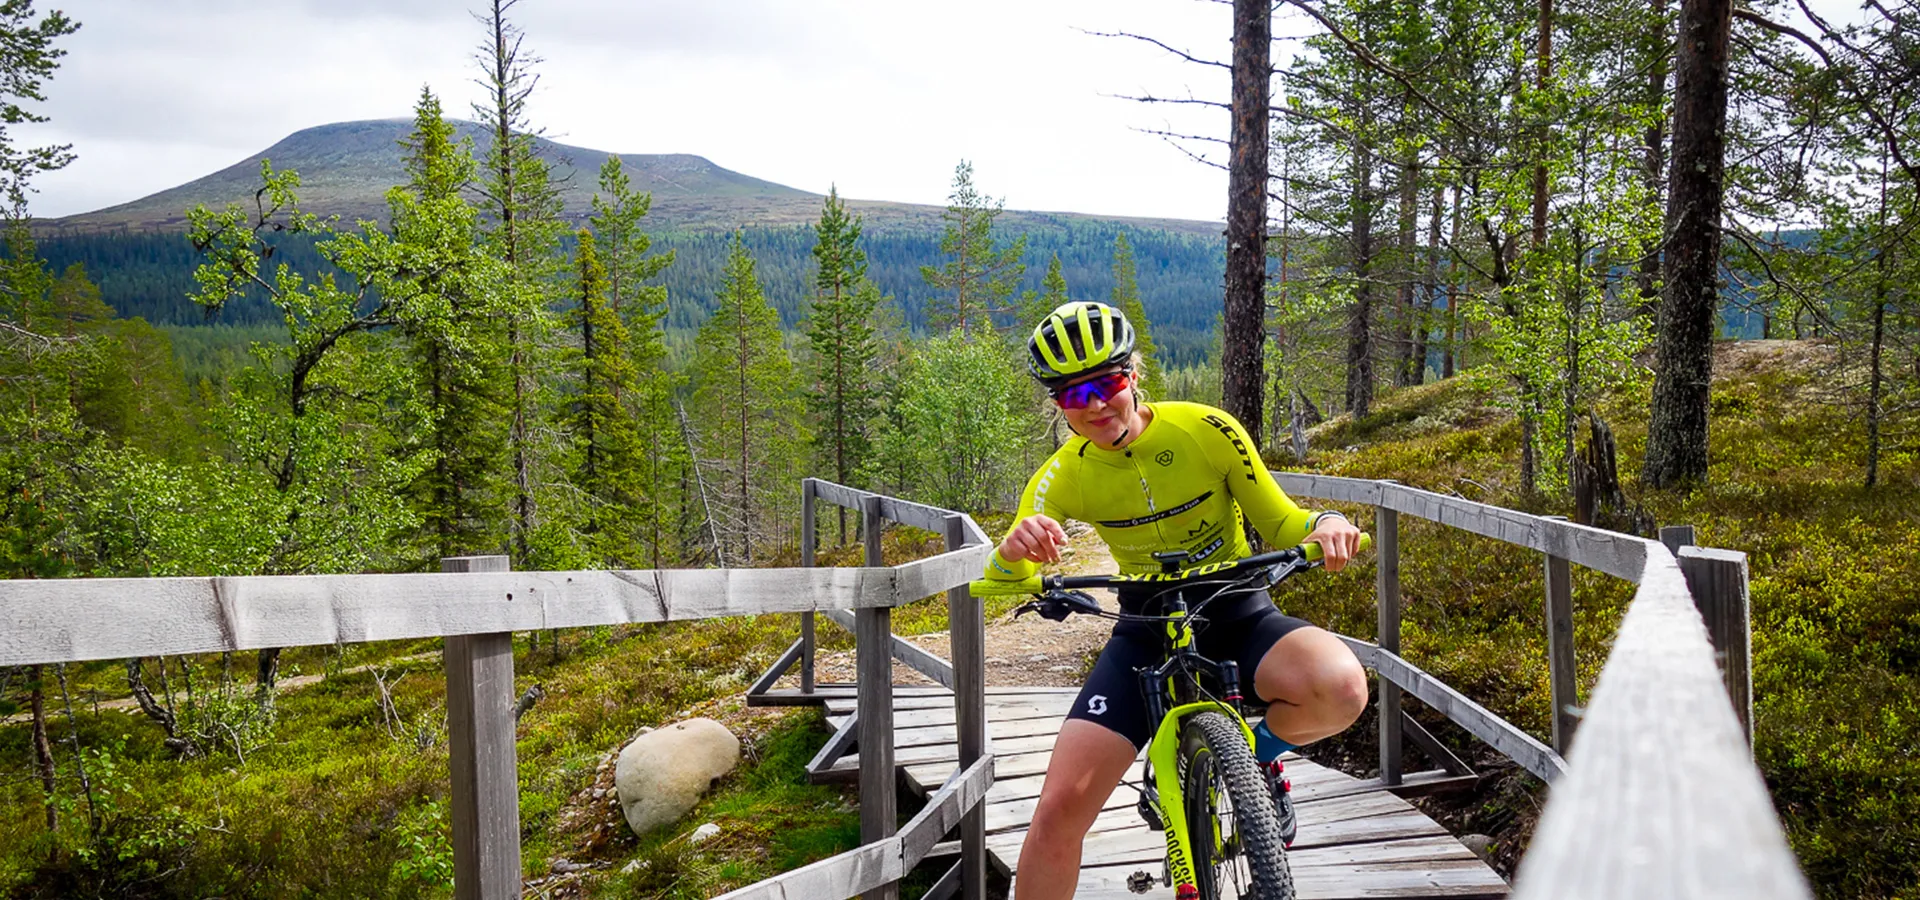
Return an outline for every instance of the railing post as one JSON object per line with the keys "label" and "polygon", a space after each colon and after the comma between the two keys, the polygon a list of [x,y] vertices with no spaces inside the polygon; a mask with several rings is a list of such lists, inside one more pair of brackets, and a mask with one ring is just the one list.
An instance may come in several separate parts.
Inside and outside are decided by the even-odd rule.
{"label": "railing post", "polygon": [[[451,786],[450,804],[456,900],[499,900],[522,897],[515,730],[512,708],[515,698],[511,632],[446,637],[443,660],[446,678]],[[511,570],[506,555],[443,558],[442,572],[503,572]]]}
{"label": "railing post", "polygon": [[[896,778],[893,741],[892,672],[890,608],[862,608],[856,611],[856,651],[858,738],[861,830],[861,843],[870,844],[893,835],[897,829]],[[882,525],[880,499],[876,494],[862,497],[862,527],[867,567],[884,566],[881,542]],[[865,900],[897,900],[899,893],[897,882],[864,893]]]}
{"label": "railing post", "polygon": [[1659,529],[1659,538],[1662,544],[1666,546],[1670,553],[1678,557],[1681,547],[1695,545],[1695,528],[1691,525],[1680,525],[1676,526],[1664,526]]}
{"label": "railing post", "polygon": [[[984,612],[981,601],[972,598],[966,584],[948,591],[948,598],[958,749],[958,771],[964,771],[986,753],[986,717],[984,705]],[[967,900],[985,900],[986,854],[984,824],[984,803],[976,805],[963,816],[959,826],[962,854],[960,872],[962,895]],[[944,518],[945,549],[950,551],[959,549],[967,544],[967,533],[962,515],[950,515]]]}
{"label": "railing post", "polygon": [[[802,483],[802,498],[800,552],[800,566],[809,568],[817,565],[816,508],[817,497],[814,478],[805,478]],[[809,611],[800,614],[801,647],[800,670],[800,691],[810,695],[815,690],[815,612]]]}
{"label": "railing post", "polygon": [[1744,553],[1720,549],[1682,546],[1676,555],[1694,601],[1702,616],[1743,734],[1751,747],[1753,734],[1751,667],[1750,614],[1747,559]]}
{"label": "railing post", "polygon": [[[1547,552],[1544,557],[1545,598],[1544,611],[1552,708],[1552,741],[1555,751],[1565,757],[1580,721],[1574,711],[1578,706],[1572,601],[1571,563],[1566,559]],[[1547,520],[1566,521],[1565,516],[1545,516]]]}
{"label": "railing post", "polygon": [[[1378,626],[1377,644],[1385,650],[1398,654],[1400,650],[1401,601],[1398,535],[1398,511],[1384,506],[1375,506],[1376,587]],[[1383,785],[1398,785],[1402,783],[1402,756],[1401,689],[1383,676],[1378,676],[1378,689],[1380,775]]]}

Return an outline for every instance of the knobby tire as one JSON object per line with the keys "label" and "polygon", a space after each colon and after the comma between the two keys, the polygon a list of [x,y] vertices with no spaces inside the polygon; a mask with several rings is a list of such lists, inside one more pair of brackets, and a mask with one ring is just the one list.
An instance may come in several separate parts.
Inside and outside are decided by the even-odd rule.
{"label": "knobby tire", "polygon": [[[1253,893],[1244,895],[1247,900],[1293,900],[1293,885],[1268,784],[1254,758],[1242,729],[1218,712],[1203,712],[1189,718],[1183,725],[1180,758],[1183,796],[1192,845],[1195,876],[1202,900],[1242,900],[1221,891],[1236,883],[1221,876],[1244,861],[1244,874],[1249,876]],[[1215,835],[1237,835],[1237,853],[1215,842]],[[1225,809],[1218,802],[1222,790],[1230,803]]]}

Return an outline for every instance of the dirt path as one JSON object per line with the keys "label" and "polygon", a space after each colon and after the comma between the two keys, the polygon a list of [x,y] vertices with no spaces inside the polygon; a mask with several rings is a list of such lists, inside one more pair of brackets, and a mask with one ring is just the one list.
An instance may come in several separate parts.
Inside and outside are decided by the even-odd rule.
{"label": "dirt path", "polygon": [[[1074,687],[1080,684],[1095,654],[1111,634],[1112,622],[1076,615],[1063,622],[1053,622],[1032,614],[1015,619],[1009,614],[987,623],[985,631],[987,684],[991,686],[1021,685]],[[1114,571],[1112,556],[1092,528],[1077,522],[1067,522],[1070,545],[1064,551],[1060,571],[1070,574],[1102,574]],[[816,663],[817,679],[828,682],[850,682],[854,680],[854,655],[851,650],[822,654]],[[916,644],[945,659],[952,659],[949,635],[943,632],[911,637]],[[896,662],[896,684],[932,684],[931,680]],[[1093,592],[1107,610],[1116,608],[1110,591]]]}

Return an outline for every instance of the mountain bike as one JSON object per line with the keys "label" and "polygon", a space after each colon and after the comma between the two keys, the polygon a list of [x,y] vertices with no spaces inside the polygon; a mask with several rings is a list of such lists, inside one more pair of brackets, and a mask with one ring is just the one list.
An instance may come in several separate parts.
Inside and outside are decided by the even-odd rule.
{"label": "mountain bike", "polygon": [[[1274,804],[1274,787],[1253,754],[1254,737],[1247,720],[1264,714],[1264,704],[1251,703],[1241,696],[1238,663],[1205,659],[1194,647],[1196,628],[1205,623],[1204,609],[1220,599],[1264,592],[1292,575],[1320,565],[1320,547],[1310,544],[1184,570],[1185,550],[1153,554],[1163,571],[1145,575],[1039,576],[1017,582],[978,580],[971,585],[977,596],[1031,594],[1035,598],[1016,608],[1015,617],[1031,611],[1058,622],[1075,613],[1122,621],[1164,623],[1164,657],[1159,664],[1135,670],[1152,720],[1158,723],[1150,741],[1137,810],[1149,827],[1164,833],[1167,850],[1161,884],[1175,888],[1177,899],[1291,900],[1294,894]],[[1156,589],[1142,609],[1162,611],[1157,615],[1105,611],[1085,590],[1124,587]],[[1152,891],[1154,878],[1143,870],[1128,880],[1135,893]],[[1370,538],[1362,534],[1361,549],[1370,547]]]}

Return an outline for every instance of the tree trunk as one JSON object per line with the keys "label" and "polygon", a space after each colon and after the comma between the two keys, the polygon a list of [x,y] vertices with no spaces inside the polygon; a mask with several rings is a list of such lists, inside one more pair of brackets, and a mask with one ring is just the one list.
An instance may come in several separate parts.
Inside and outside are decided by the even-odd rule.
{"label": "tree trunk", "polygon": [[1411,385],[1423,385],[1427,370],[1430,338],[1432,327],[1432,311],[1438,302],[1439,280],[1440,229],[1444,203],[1444,188],[1436,186],[1433,195],[1426,251],[1426,267],[1415,324],[1414,344],[1408,380]]}
{"label": "tree trunk", "polygon": [[1223,405],[1253,436],[1263,432],[1266,201],[1268,179],[1271,21],[1269,0],[1234,0],[1234,28],[1232,70],[1232,114],[1222,350]]}
{"label": "tree trunk", "polygon": [[[1550,123],[1543,121],[1536,136],[1536,148],[1537,160],[1533,177],[1533,244],[1536,249],[1545,248],[1548,236],[1548,216],[1549,176],[1547,163]],[[1553,0],[1539,0],[1538,13],[1536,88],[1543,94],[1549,89],[1552,75],[1552,32],[1554,17]]]}
{"label": "tree trunk", "polygon": [[1731,0],[1682,0],[1677,48],[1672,172],[1666,221],[1665,290],[1658,315],[1655,379],[1643,480],[1649,487],[1664,488],[1706,479],[1708,464],[1708,414],[1714,317],[1717,305],[1723,199]]}
{"label": "tree trunk", "polygon": [[56,796],[56,769],[48,735],[44,704],[43,667],[39,665],[29,666],[28,677],[30,688],[31,740],[37,773],[41,781],[45,798],[44,811],[47,829],[51,832],[57,828]]}
{"label": "tree trunk", "polygon": [[1417,160],[1410,154],[1403,164],[1398,194],[1398,229],[1399,253],[1396,322],[1394,338],[1394,364],[1393,381],[1398,387],[1413,384],[1413,348],[1417,319],[1416,279],[1414,261],[1418,224],[1418,191]]}
{"label": "tree trunk", "polygon": [[1888,161],[1883,152],[1878,215],[1878,236],[1882,244],[1876,251],[1876,270],[1870,354],[1870,379],[1867,412],[1867,458],[1864,487],[1870,491],[1877,485],[1883,418],[1883,350],[1885,342],[1885,324],[1888,301],[1888,272],[1891,240],[1887,231]]}
{"label": "tree trunk", "polygon": [[[1446,348],[1443,360],[1442,379],[1451,378],[1456,374],[1461,336],[1458,303],[1459,296],[1458,287],[1457,263],[1450,259],[1448,266],[1448,278],[1446,288]],[[1461,186],[1455,185],[1448,240],[1450,246],[1457,246],[1461,216]]]}
{"label": "tree trunk", "polygon": [[1373,392],[1372,299],[1371,272],[1374,252],[1372,231],[1371,162],[1369,151],[1357,140],[1354,149],[1354,175],[1352,201],[1354,270],[1356,280],[1355,299],[1348,316],[1348,331],[1346,402],[1353,419],[1357,421],[1369,414]]}

